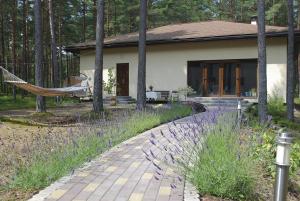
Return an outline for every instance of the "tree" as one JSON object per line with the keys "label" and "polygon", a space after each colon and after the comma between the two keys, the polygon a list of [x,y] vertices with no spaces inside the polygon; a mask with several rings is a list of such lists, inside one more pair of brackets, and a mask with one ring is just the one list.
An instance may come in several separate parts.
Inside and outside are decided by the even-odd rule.
{"label": "tree", "polygon": [[86,0],[83,0],[82,3],[83,9],[82,12],[83,10],[82,16],[83,14],[83,42],[87,41],[86,40]]}
{"label": "tree", "polygon": [[259,89],[258,102],[258,106],[259,120],[261,124],[264,124],[267,120],[267,86],[266,65],[266,48],[265,21],[265,4],[264,0],[258,0],[258,50],[258,54],[259,74]]}
{"label": "tree", "polygon": [[140,0],[140,14],[139,35],[139,43],[138,47],[139,51],[138,69],[138,73],[137,94],[137,106],[136,106],[138,110],[142,110],[145,108],[146,102],[146,39],[147,19],[147,0]]}
{"label": "tree", "polygon": [[287,92],[286,96],[287,106],[287,117],[290,121],[294,120],[294,22],[293,17],[294,19],[293,4],[293,0],[288,0],[288,40],[287,59]]}
{"label": "tree", "polygon": [[48,0],[49,14],[50,36],[51,34],[51,55],[53,71],[53,78],[52,76],[53,86],[56,88],[60,87],[59,86],[59,81],[60,83],[59,76],[59,70],[57,56],[57,49],[55,35],[55,26],[53,10],[52,0]]}
{"label": "tree", "polygon": [[[17,4],[16,0],[13,0],[12,18],[12,64],[13,62],[12,73],[15,74],[16,74],[17,57],[16,52],[16,26]],[[16,100],[16,88],[14,84],[13,89],[13,98],[15,102]]]}
{"label": "tree", "polygon": [[[22,73],[22,77],[26,82],[28,78],[28,42],[28,26],[27,22],[28,12],[28,0],[23,0],[23,17],[22,21],[23,27],[23,60]],[[25,95],[25,90],[22,90],[22,99]]]}
{"label": "tree", "polygon": [[103,110],[103,55],[104,35],[104,0],[98,0],[97,3],[97,14],[96,35],[96,51],[95,66],[94,81],[93,102],[93,106],[94,112],[99,113]]}
{"label": "tree", "polygon": [[[43,50],[42,31],[42,27],[41,4],[41,0],[35,0],[34,5],[34,10],[35,30],[35,81],[37,86],[43,87]],[[39,96],[37,96],[36,101],[36,111],[39,112],[45,112],[46,110],[46,106],[45,97]]]}

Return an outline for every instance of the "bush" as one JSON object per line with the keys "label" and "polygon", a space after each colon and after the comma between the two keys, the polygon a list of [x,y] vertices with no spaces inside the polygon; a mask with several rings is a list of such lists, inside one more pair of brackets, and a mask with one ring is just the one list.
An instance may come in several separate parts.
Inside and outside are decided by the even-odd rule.
{"label": "bush", "polygon": [[234,121],[235,119],[233,115],[226,115],[220,119],[216,125],[209,131],[205,141],[205,146],[199,150],[199,157],[190,172],[188,173],[189,177],[199,190],[201,194],[208,194],[224,198],[239,200],[249,199],[253,196],[254,188],[254,177],[251,173],[255,164],[248,155],[248,147],[243,147],[240,145],[238,132],[234,130]]}
{"label": "bush", "polygon": [[275,94],[273,95],[268,97],[268,111],[271,115],[278,116],[284,116],[285,114],[285,109],[284,102],[283,98]]}

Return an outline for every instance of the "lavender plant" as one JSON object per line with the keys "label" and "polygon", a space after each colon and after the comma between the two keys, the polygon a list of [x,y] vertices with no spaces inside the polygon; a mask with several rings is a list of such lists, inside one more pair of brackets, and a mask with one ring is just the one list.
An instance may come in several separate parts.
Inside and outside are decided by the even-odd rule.
{"label": "lavender plant", "polygon": [[[162,165],[158,165],[158,160],[175,170],[181,175],[185,177],[195,184],[199,191],[203,194],[211,194],[223,197],[237,199],[246,198],[251,194],[253,181],[250,173],[246,172],[250,169],[250,161],[245,148],[242,149],[241,142],[237,133],[236,117],[236,113],[223,108],[217,108],[201,114],[196,115],[184,121],[172,122],[169,126],[167,130],[161,130],[159,136],[152,133],[149,141],[152,146],[149,150],[144,150],[145,156],[153,164],[156,169],[156,173],[155,177],[161,179],[164,171]],[[175,183],[171,185],[172,188],[177,187]],[[183,181],[180,176],[177,182]]]}
{"label": "lavender plant", "polygon": [[[87,161],[89,161],[104,151],[121,142],[142,132],[166,121],[191,114],[191,108],[183,105],[175,105],[167,109],[151,109],[141,112],[137,112],[130,110],[121,110],[115,111],[110,114],[110,118],[106,118],[105,114],[99,116],[98,118],[92,115],[84,118],[78,115],[76,124],[71,127],[58,129],[53,127],[48,127],[45,135],[38,131],[37,134],[33,134],[32,140],[22,143],[24,145],[12,144],[0,139],[1,148],[0,157],[0,166],[1,172],[6,172],[6,175],[1,174],[0,181],[0,188],[13,189],[34,190],[42,188],[66,174]],[[46,128],[39,128],[41,130]]]}

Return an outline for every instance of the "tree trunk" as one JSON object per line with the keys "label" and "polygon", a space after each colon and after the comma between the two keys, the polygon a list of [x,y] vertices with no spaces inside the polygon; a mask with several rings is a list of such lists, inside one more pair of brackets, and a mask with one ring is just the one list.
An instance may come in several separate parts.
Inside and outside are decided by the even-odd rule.
{"label": "tree trunk", "polygon": [[57,49],[55,35],[55,24],[53,10],[52,0],[48,0],[49,12],[49,20],[51,39],[51,50],[52,66],[53,70],[52,68],[53,75],[52,73],[52,79],[54,88],[58,88],[59,86],[59,72],[57,56]]}
{"label": "tree trunk", "polygon": [[[0,28],[1,32],[0,37],[0,66],[2,66],[4,62],[4,53],[3,49],[4,41],[3,34],[4,30],[3,25],[3,7],[1,6],[0,9]],[[3,77],[1,71],[0,73],[0,85],[1,83],[0,93],[3,93],[4,91]],[[3,3],[2,0],[0,0],[0,6]]]}
{"label": "tree trunk", "polygon": [[63,84],[63,69],[62,52],[62,14],[61,7],[59,7],[58,26],[58,35],[59,51],[59,74],[60,86],[64,85]]}
{"label": "tree trunk", "polygon": [[[44,86],[43,81],[43,55],[42,26],[41,6],[41,0],[35,0],[34,5],[34,11],[35,31],[35,79],[36,85],[42,87]],[[36,111],[39,112],[45,112],[46,108],[45,97],[39,96],[37,96],[36,103]]]}
{"label": "tree trunk", "polygon": [[96,35],[97,19],[97,0],[93,0],[93,22],[94,28],[93,33],[95,33],[94,36]]}
{"label": "tree trunk", "polygon": [[[28,49],[27,44],[28,36],[27,19],[28,13],[28,9],[27,4],[28,6],[28,0],[23,0],[23,59],[22,74],[22,78],[26,81],[27,81],[28,63],[27,65],[28,61],[27,57],[28,51],[27,53]],[[24,90],[22,90],[22,98],[24,98],[26,91]]]}
{"label": "tree trunk", "polygon": [[258,106],[259,120],[261,124],[264,124],[267,120],[267,85],[266,64],[266,54],[265,23],[265,4],[264,0],[258,0],[258,54],[259,74],[259,87]]}
{"label": "tree trunk", "polygon": [[116,0],[113,0],[114,4],[114,35],[117,35],[117,9]]}
{"label": "tree trunk", "polygon": [[86,40],[86,0],[83,0],[82,5],[83,3],[83,42],[87,41]]}
{"label": "tree trunk", "polygon": [[287,92],[286,96],[287,106],[287,118],[292,121],[294,120],[294,21],[293,4],[293,0],[288,0],[288,40],[287,59]]}
{"label": "tree trunk", "polygon": [[107,28],[107,35],[105,36],[110,36],[110,4],[111,6],[110,1],[107,1],[107,8],[106,12],[107,10],[106,16],[107,16],[106,20]]}
{"label": "tree trunk", "polygon": [[[17,63],[16,62],[17,58],[16,51],[16,22],[17,8],[17,4],[16,0],[13,0],[12,18],[12,65],[13,65],[12,69],[12,73],[15,74],[16,74],[16,67]],[[13,98],[15,102],[16,100],[16,88],[14,84],[13,86]]]}
{"label": "tree trunk", "polygon": [[139,36],[139,46],[138,44],[139,52],[138,71],[137,100],[137,106],[136,106],[138,110],[142,110],[145,108],[146,102],[146,40],[147,20],[147,0],[140,0],[140,15]]}
{"label": "tree trunk", "polygon": [[103,93],[102,95],[103,87],[103,54],[104,34],[104,0],[98,0],[97,3],[97,16],[96,37],[96,51],[95,66],[94,83],[93,102],[93,106],[94,112],[99,113],[103,110]]}

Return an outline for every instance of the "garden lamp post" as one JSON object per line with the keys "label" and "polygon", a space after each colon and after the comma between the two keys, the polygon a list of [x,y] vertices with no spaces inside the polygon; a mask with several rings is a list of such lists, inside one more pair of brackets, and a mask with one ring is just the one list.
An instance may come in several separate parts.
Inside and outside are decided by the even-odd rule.
{"label": "garden lamp post", "polygon": [[240,129],[241,118],[242,114],[242,111],[241,100],[238,100],[237,110],[238,114],[238,125]]}
{"label": "garden lamp post", "polygon": [[290,151],[293,138],[291,134],[286,132],[280,133],[277,138],[277,142],[276,163],[276,177],[274,195],[274,201],[286,201],[286,200],[288,185],[289,168],[290,164]]}

